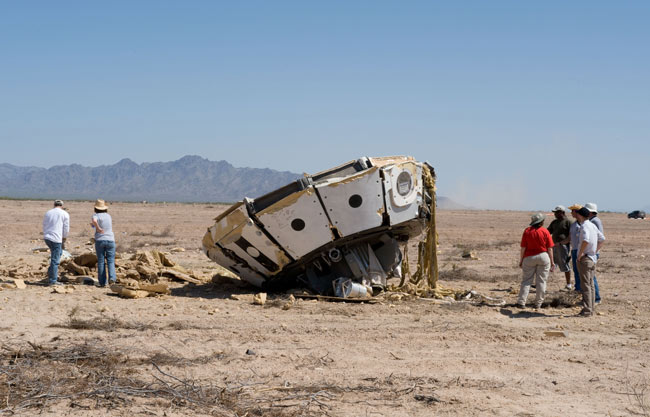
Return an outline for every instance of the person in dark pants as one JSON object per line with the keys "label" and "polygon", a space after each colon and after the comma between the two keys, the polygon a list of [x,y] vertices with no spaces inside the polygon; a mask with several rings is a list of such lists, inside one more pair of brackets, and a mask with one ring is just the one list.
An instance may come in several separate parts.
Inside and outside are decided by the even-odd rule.
{"label": "person in dark pants", "polygon": [[61,285],[58,281],[58,268],[63,248],[63,245],[69,233],[70,219],[69,215],[63,208],[63,200],[54,200],[54,208],[47,211],[43,219],[43,237],[46,244],[50,250],[51,255],[47,281],[48,285]]}
{"label": "person in dark pants", "polygon": [[564,271],[566,283],[566,289],[570,290],[574,288],[571,282],[571,256],[569,246],[569,236],[571,223],[566,216],[565,206],[557,205],[553,211],[555,218],[548,227],[548,230],[551,234],[554,243],[553,250],[554,260],[562,273]]}
{"label": "person in dark pants", "polygon": [[107,284],[107,275],[111,284],[116,283],[115,264],[115,243],[114,234],[112,228],[112,219],[108,212],[108,208],[104,200],[98,199],[95,204],[94,209],[95,213],[92,217],[91,225],[95,230],[95,247],[98,260],[97,266],[99,286],[104,288]]}

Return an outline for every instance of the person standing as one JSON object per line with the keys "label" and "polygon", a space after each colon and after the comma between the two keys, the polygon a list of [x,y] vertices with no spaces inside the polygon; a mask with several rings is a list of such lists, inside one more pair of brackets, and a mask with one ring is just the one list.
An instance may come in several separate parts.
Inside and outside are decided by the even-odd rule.
{"label": "person standing", "polygon": [[570,266],[571,258],[569,244],[568,245],[571,223],[566,216],[566,210],[564,206],[559,205],[554,208],[553,211],[555,218],[550,224],[547,229],[551,234],[554,245],[553,248],[553,257],[561,272],[565,272],[566,285],[566,289],[572,290]]}
{"label": "person standing", "polygon": [[579,272],[581,281],[582,303],[582,309],[579,315],[585,317],[589,317],[594,314],[595,302],[595,292],[593,280],[595,275],[597,259],[596,255],[605,240],[604,236],[593,223],[588,220],[590,212],[585,206],[576,211],[575,217],[580,224],[580,229],[579,240],[580,244],[577,255]]}
{"label": "person standing", "polygon": [[554,266],[553,253],[552,249],[554,245],[548,229],[542,227],[544,222],[544,214],[537,213],[532,216],[530,225],[523,233],[521,243],[520,260],[519,265],[523,271],[522,280],[517,301],[517,306],[521,308],[525,307],[526,302],[531,285],[534,281],[536,285],[536,290],[535,309],[541,308],[545,296],[546,284],[549,272],[554,270]]}
{"label": "person standing", "polygon": [[92,217],[91,224],[95,229],[95,246],[97,257],[97,267],[99,286],[104,288],[107,283],[107,275],[111,284],[116,283],[115,264],[115,243],[114,234],[112,228],[112,219],[108,212],[108,208],[104,200],[97,199],[94,208],[95,213]]}
{"label": "person standing", "polygon": [[47,211],[43,219],[43,238],[50,251],[51,254],[47,280],[48,285],[62,285],[58,280],[58,269],[63,248],[63,245],[69,233],[70,221],[69,214],[63,208],[64,204],[62,200],[54,200],[54,208]]}
{"label": "person standing", "polygon": [[[598,212],[597,209],[597,205],[594,203],[587,203],[583,206],[588,209],[590,213],[588,220],[596,226],[600,232],[604,235],[604,231],[603,226],[601,219],[597,216]],[[596,305],[601,302],[601,297],[600,295],[598,282],[596,276],[594,276],[595,300]],[[595,255],[599,260],[599,252]]]}
{"label": "person standing", "polygon": [[583,206],[579,204],[574,204],[568,207],[571,211],[571,216],[577,221],[571,223],[570,230],[570,237],[571,257],[574,275],[575,282],[574,287],[575,291],[580,292],[582,291],[581,286],[581,282],[580,275],[578,267],[578,260],[577,256],[580,243],[579,237],[580,233],[581,225],[577,220],[577,213]]}

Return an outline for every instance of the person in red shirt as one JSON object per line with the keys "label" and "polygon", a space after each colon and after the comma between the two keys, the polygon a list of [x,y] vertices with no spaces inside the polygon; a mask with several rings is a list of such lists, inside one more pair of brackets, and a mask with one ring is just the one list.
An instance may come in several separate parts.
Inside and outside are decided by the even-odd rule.
{"label": "person in red shirt", "polygon": [[531,285],[535,282],[536,289],[535,308],[540,309],[544,300],[546,288],[546,284],[549,274],[554,268],[554,262],[552,249],[554,245],[549,230],[543,227],[545,215],[541,213],[537,213],[532,216],[530,225],[523,233],[521,243],[520,261],[519,264],[523,271],[523,275],[517,302],[517,306],[524,309]]}

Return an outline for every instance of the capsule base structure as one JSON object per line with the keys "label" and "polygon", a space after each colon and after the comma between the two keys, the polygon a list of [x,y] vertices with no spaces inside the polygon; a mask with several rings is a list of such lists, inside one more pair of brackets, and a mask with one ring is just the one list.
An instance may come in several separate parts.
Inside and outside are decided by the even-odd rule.
{"label": "capsule base structure", "polygon": [[345,297],[361,286],[374,291],[385,289],[388,277],[401,277],[402,254],[399,246],[411,238],[419,236],[435,213],[434,170],[428,163],[419,162],[408,156],[366,157],[311,175],[307,175],[281,188],[254,199],[245,198],[222,213],[208,229],[203,239],[203,249],[208,257],[253,285],[269,290],[300,287],[307,288],[318,294]]}

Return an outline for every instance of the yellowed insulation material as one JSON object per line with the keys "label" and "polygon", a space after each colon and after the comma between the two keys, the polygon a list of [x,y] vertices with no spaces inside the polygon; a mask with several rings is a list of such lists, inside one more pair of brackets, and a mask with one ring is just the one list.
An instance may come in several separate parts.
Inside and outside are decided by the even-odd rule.
{"label": "yellowed insulation material", "polygon": [[404,257],[403,261],[402,278],[399,285],[388,288],[389,291],[398,291],[422,297],[432,297],[439,298],[451,296],[455,297],[466,292],[457,290],[441,288],[438,284],[438,269],[437,250],[438,236],[436,228],[436,216],[435,179],[427,168],[423,168],[424,185],[432,198],[430,209],[431,216],[426,228],[426,238],[418,244],[418,256],[417,269],[415,273],[411,275],[408,257],[408,248],[406,245],[403,251]]}

